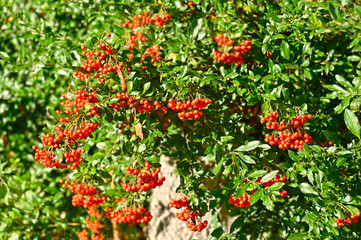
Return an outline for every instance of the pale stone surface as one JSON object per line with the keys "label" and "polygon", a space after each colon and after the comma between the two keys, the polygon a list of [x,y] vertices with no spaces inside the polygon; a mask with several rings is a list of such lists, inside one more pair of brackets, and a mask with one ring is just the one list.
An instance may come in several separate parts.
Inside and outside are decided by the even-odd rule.
{"label": "pale stone surface", "polygon": [[153,190],[151,198],[150,211],[152,212],[153,218],[149,225],[148,237],[152,240],[189,240],[193,239],[204,240],[209,239],[209,236],[213,229],[210,223],[210,213],[203,217],[202,220],[207,220],[210,225],[201,232],[190,232],[184,223],[174,216],[174,213],[179,212],[179,210],[169,208],[169,202],[171,198],[175,198],[176,194],[175,191],[179,184],[179,178],[174,173],[176,169],[175,163],[168,157],[162,156],[161,161],[162,166],[161,171],[161,176],[165,176],[166,180],[162,186]]}

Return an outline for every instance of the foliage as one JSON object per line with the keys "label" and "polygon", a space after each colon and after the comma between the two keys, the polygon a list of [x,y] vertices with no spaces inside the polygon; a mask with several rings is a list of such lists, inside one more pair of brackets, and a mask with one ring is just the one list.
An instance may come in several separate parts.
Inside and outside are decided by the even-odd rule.
{"label": "foliage", "polygon": [[[360,57],[361,45],[359,33],[361,7],[350,1],[309,2],[305,1],[241,1],[197,0],[192,4],[175,1],[126,1],[64,4],[38,1],[27,4],[24,13],[20,4],[14,3],[1,14],[4,19],[0,56],[3,79],[1,97],[7,103],[1,103],[3,135],[0,150],[5,161],[1,160],[0,210],[2,238],[40,238],[52,234],[58,238],[73,239],[82,227],[66,223],[82,222],[85,227],[85,211],[71,207],[70,202],[59,189],[58,179],[66,177],[70,180],[85,181],[95,186],[109,199],[101,208],[114,205],[115,198],[125,198],[128,206],[133,202],[144,203],[149,193],[129,193],[124,190],[120,180],[127,179],[127,166],[138,167],[148,162],[155,168],[160,167],[159,160],[162,154],[174,158],[181,184],[176,191],[189,198],[191,208],[202,215],[212,211],[212,228],[211,239],[242,239],[248,237],[274,239],[322,239],[361,238],[359,223],[338,227],[335,218],[345,219],[360,212],[360,93]],[[46,124],[45,132],[50,133],[59,119],[69,117],[58,113],[61,93],[88,90],[95,86],[98,101],[81,108],[81,118],[101,125],[89,138],[79,141],[79,148],[85,149],[84,160],[75,170],[49,170],[33,163],[30,148],[40,130]],[[83,43],[87,50],[98,49],[98,42],[107,42],[118,55],[108,64],[122,63],[125,67],[104,76],[104,82],[93,75],[84,81],[72,76],[74,71],[88,73],[79,67],[84,60],[80,48]],[[285,131],[307,133],[313,139],[296,150],[288,146],[279,148],[267,140],[267,135],[280,136],[276,129],[271,131],[259,118],[276,111],[279,119],[287,123]],[[177,112],[167,107],[170,98],[186,100],[202,97],[212,100],[198,120],[181,120]],[[220,46],[213,39],[221,33],[238,45],[246,40],[252,41],[252,49],[242,54],[243,64],[227,64],[214,59],[214,52],[237,52],[231,45]],[[147,11],[152,16],[169,14],[171,19],[162,26],[148,24],[134,29],[123,27],[124,21]],[[144,115],[132,105],[115,111],[114,106],[123,90],[130,96],[148,101],[155,108]],[[222,226],[216,210],[223,207],[233,216],[239,216],[228,230]],[[301,114],[313,114],[304,125],[294,129],[288,122]],[[142,32],[147,41],[138,41],[133,49],[124,45],[135,32]],[[240,209],[229,199],[232,194],[238,199],[245,194],[251,196]],[[148,49],[158,45],[160,57],[156,60],[144,55]],[[98,107],[99,116],[87,116],[91,105]],[[286,176],[287,180],[270,183],[276,177]],[[47,105],[53,121],[44,117]],[[156,107],[155,101],[159,102],[165,109]],[[68,99],[74,99],[74,94],[68,94]],[[62,155],[61,146],[56,152]],[[110,220],[102,223],[111,226]]]}

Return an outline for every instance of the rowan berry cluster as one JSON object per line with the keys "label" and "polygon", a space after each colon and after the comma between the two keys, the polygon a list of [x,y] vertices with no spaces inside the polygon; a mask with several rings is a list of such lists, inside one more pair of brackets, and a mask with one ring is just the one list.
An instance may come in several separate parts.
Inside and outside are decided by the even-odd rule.
{"label": "rowan berry cluster", "polygon": [[[99,102],[97,98],[97,94],[94,90],[92,93],[88,94],[83,90],[77,90],[74,92],[75,96],[73,100],[72,100],[68,98],[67,93],[62,93],[62,97],[66,99],[64,102],[60,102],[62,106],[65,106],[65,110],[64,113],[69,114],[76,114],[77,116],[81,115],[78,113],[81,112],[84,107],[89,103],[94,103],[92,104],[99,103]],[[98,115],[96,111],[91,113],[94,115]]]}
{"label": "rowan berry cluster", "polygon": [[284,120],[279,123],[276,122],[278,113],[275,111],[265,116],[261,116],[261,121],[262,123],[267,122],[266,124],[266,128],[269,129],[280,130],[284,130],[286,127]]}
{"label": "rowan berry cluster", "polygon": [[84,229],[83,230],[77,233],[77,236],[79,240],[89,240],[88,236],[87,235],[87,231],[88,230]]}
{"label": "rowan berry cluster", "polygon": [[228,46],[232,46],[234,43],[235,42],[231,39],[227,38],[227,36],[222,34],[220,34],[216,36],[212,36],[212,39],[216,42],[218,46],[226,45]]}
{"label": "rowan berry cluster", "polygon": [[[173,98],[169,99],[169,101],[167,105],[168,107],[169,108],[175,111],[181,111],[178,115],[178,116],[181,120],[185,120],[189,119],[198,120],[203,114],[204,113],[200,111],[206,107],[211,103],[212,103],[212,100],[204,98],[200,97],[202,98],[196,98],[195,100],[191,101],[190,100],[186,101],[178,101],[176,102]],[[190,111],[186,111],[190,109],[194,109]]]}
{"label": "rowan berry cluster", "polygon": [[134,29],[140,27],[141,27],[144,25],[148,25],[152,23],[155,23],[156,26],[162,26],[166,23],[170,21],[171,18],[169,14],[164,14],[162,17],[157,15],[154,15],[153,18],[149,17],[149,13],[148,12],[144,12],[144,14],[140,14],[133,16],[132,20],[129,20],[129,19],[124,23],[121,25],[125,28],[129,27],[130,28]]}
{"label": "rowan berry cluster", "polygon": [[77,233],[77,236],[79,240],[89,240],[88,236],[87,235],[88,233],[87,228],[88,229],[93,232],[91,236],[91,240],[103,240],[106,238],[102,236],[101,235],[101,228],[103,228],[103,224],[102,224],[96,220],[93,223],[90,219],[86,219],[86,223],[87,229],[83,229],[83,230]]}
{"label": "rowan berry cluster", "polygon": [[153,218],[150,211],[148,211],[144,208],[143,207],[135,208],[122,208],[121,210],[115,211],[109,207],[107,207],[107,208],[104,213],[104,214],[107,218],[115,221],[118,223],[129,223],[127,224],[132,225],[135,223],[145,223],[149,222]]}
{"label": "rowan berry cluster", "polygon": [[102,228],[103,228],[103,224],[102,224],[98,221],[97,220],[93,221],[92,221],[88,218],[86,219],[86,223],[87,229],[88,229],[95,233],[100,233]]}
{"label": "rowan berry cluster", "polygon": [[92,196],[98,193],[97,188],[93,186],[84,185],[80,183],[78,185],[75,180],[74,182],[73,180],[72,184],[69,184],[69,182],[62,179],[59,182],[63,184],[63,188],[69,188],[70,191],[75,194],[79,193],[79,194],[83,195],[87,195]]}
{"label": "rowan berry cluster", "polygon": [[[277,118],[278,114],[276,111],[260,118],[262,123],[266,122],[266,129],[273,129],[278,131],[271,134],[265,134],[265,142],[267,142],[271,145],[277,145],[281,149],[292,149],[303,150],[303,143],[309,144],[313,143],[312,137],[301,129],[298,128],[303,126],[305,122],[312,118],[312,114],[304,115],[297,116],[290,120],[288,126],[292,126],[292,128],[286,129],[287,127],[284,121],[277,123]],[[295,133],[294,129],[299,129]],[[285,131],[281,131],[285,129]]]}
{"label": "rowan berry cluster", "polygon": [[220,34],[211,38],[216,42],[218,46],[232,46],[228,51],[224,52],[223,52],[216,50],[214,52],[214,60],[218,62],[222,62],[223,64],[227,64],[227,63],[231,65],[234,63],[238,66],[243,63],[245,62],[242,56],[244,54],[252,48],[251,43],[252,45],[252,42],[248,40],[241,42],[240,45],[234,46],[234,42],[233,40],[228,38],[224,35]]}
{"label": "rowan berry cluster", "polygon": [[144,42],[148,40],[149,40],[149,39],[143,36],[142,32],[136,32],[129,38],[130,39],[126,41],[125,45],[128,47],[129,51],[133,52],[132,51],[134,47],[136,47],[137,42],[138,40],[142,42]]}
{"label": "rowan berry cluster", "polygon": [[304,125],[304,123],[305,123],[313,117],[312,114],[307,114],[309,115],[304,115],[296,116],[292,119],[290,121],[290,125],[292,125],[295,129],[299,127]]}
{"label": "rowan berry cluster", "polygon": [[203,221],[205,222],[199,221],[198,223],[194,223],[196,222],[195,218],[200,216],[199,212],[195,211],[193,211],[189,208],[189,204],[186,196],[181,199],[176,200],[172,199],[170,201],[169,207],[178,209],[183,208],[181,212],[177,213],[175,213],[175,216],[180,220],[185,222],[187,227],[190,231],[196,231],[201,232],[208,224],[207,220]]}
{"label": "rowan berry cluster", "polygon": [[144,172],[141,173],[138,169],[134,169],[130,167],[127,167],[127,172],[126,176],[128,176],[133,175],[137,177],[133,180],[135,181],[137,185],[126,184],[124,180],[122,180],[123,185],[123,189],[128,192],[144,192],[149,190],[149,189],[157,187],[163,185],[164,180],[165,182],[165,177],[159,177],[160,168],[158,168],[154,171],[150,171],[150,166],[148,162],[146,162],[145,165]]}
{"label": "rowan berry cluster", "polygon": [[249,207],[251,206],[250,202],[252,195],[253,194],[250,194],[244,193],[244,195],[237,199],[236,198],[234,195],[231,195],[229,200],[228,202],[233,205],[237,207],[244,208]]}
{"label": "rowan berry cluster", "polygon": [[337,218],[335,218],[337,226],[340,227],[342,227],[346,225],[351,225],[352,223],[356,223],[358,222],[358,218],[361,216],[361,212],[360,211],[356,213],[357,214],[352,215],[349,217],[345,219]]}
{"label": "rowan berry cluster", "polygon": [[172,208],[176,208],[178,209],[183,207],[187,207],[189,204],[187,198],[188,197],[184,197],[182,198],[177,200],[171,199],[170,198],[170,202],[169,207]]}
{"label": "rowan berry cluster", "polygon": [[117,102],[109,104],[112,108],[113,106],[114,111],[116,111],[120,108],[122,108],[127,109],[128,107],[131,108],[135,108],[136,111],[142,113],[148,113],[152,110],[154,109],[154,105],[151,104],[148,100],[144,99],[138,100],[137,101],[136,96],[129,96],[125,93],[117,93],[116,98],[120,99]]}
{"label": "rowan berry cluster", "polygon": [[96,207],[103,203],[107,200],[107,197],[104,196],[100,197],[89,196],[73,195],[72,198],[72,205],[75,206],[81,206],[85,208],[94,207]]}
{"label": "rowan berry cluster", "polygon": [[156,62],[160,62],[162,59],[159,52],[160,52],[160,47],[157,45],[154,46],[146,49],[146,53],[142,55],[140,62],[141,64],[145,59],[146,57],[150,56],[151,58],[151,63]]}
{"label": "rowan berry cluster", "polygon": [[92,217],[96,217],[97,219],[101,219],[102,217],[101,213],[100,212],[96,210],[94,206],[90,206],[92,207],[88,207],[87,210],[88,215]]}

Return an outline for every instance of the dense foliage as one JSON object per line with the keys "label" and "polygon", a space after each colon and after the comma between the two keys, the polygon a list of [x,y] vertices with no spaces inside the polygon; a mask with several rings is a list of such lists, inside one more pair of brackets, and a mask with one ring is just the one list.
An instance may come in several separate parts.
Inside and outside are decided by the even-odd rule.
{"label": "dense foliage", "polygon": [[[152,215],[146,207],[151,188],[162,188],[160,156],[166,155],[174,159],[181,182],[169,207],[181,208],[176,215],[192,232],[212,227],[211,239],[244,239],[250,236],[254,239],[359,239],[361,234],[358,218],[360,214],[360,118],[361,96],[360,62],[361,58],[360,26],[361,6],[349,1],[310,2],[306,1],[242,1],[198,0],[193,2],[169,1],[98,1],[94,3],[32,2],[26,4],[14,3],[3,7],[0,50],[2,80],[0,93],[2,122],[0,176],[0,238],[11,239],[64,239],[111,238],[118,228],[129,234],[138,231],[126,224],[152,224]],[[230,215],[238,216],[229,229],[224,228],[217,211],[221,208]],[[203,221],[202,216],[209,211],[212,215],[212,222]],[[34,157],[46,168],[34,162]],[[40,132],[45,125],[44,134]]]}

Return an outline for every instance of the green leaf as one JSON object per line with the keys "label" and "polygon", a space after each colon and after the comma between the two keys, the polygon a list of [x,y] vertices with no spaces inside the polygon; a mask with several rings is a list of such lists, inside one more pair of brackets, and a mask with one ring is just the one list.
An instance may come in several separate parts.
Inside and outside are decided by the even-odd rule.
{"label": "green leaf", "polygon": [[256,164],[256,162],[249,156],[243,154],[243,153],[240,152],[236,154],[246,163],[249,164]]}
{"label": "green leaf", "polygon": [[336,75],[335,78],[340,84],[346,88],[350,88],[352,89],[353,87],[351,83],[347,81],[344,77],[340,75]]}
{"label": "green leaf", "polygon": [[361,127],[357,117],[356,116],[351,110],[347,109],[345,109],[344,115],[344,119],[347,127],[352,133],[360,139],[360,133]]}
{"label": "green leaf", "polygon": [[318,195],[317,191],[315,191],[311,185],[307,183],[301,183],[299,186],[301,191],[305,194],[311,194]]}
{"label": "green leaf", "polygon": [[262,189],[258,189],[252,196],[250,201],[251,205],[255,204],[263,195],[263,191]]}
{"label": "green leaf", "polygon": [[3,185],[1,186],[0,187],[0,199],[4,198],[7,192],[7,188]]}
{"label": "green leaf", "polygon": [[250,142],[245,145],[241,146],[234,150],[237,151],[249,151],[253,150],[259,146],[260,142],[261,141],[252,141]]}
{"label": "green leaf", "polygon": [[151,82],[147,82],[149,83],[145,83],[143,89],[143,94],[150,88]]}
{"label": "green leaf", "polygon": [[305,232],[296,232],[298,233],[294,233],[290,235],[287,239],[288,240],[303,240],[309,236],[309,233]]}
{"label": "green leaf", "polygon": [[274,191],[278,190],[284,186],[284,183],[282,182],[278,182],[274,184],[269,188],[270,191]]}
{"label": "green leaf", "polygon": [[302,158],[293,151],[292,150],[288,150],[289,157],[293,160],[296,161],[300,161],[301,159]]}
{"label": "green leaf", "polygon": [[49,108],[48,111],[51,116],[57,120],[61,119],[60,118],[59,114],[55,111],[53,109]]}
{"label": "green leaf", "polygon": [[1,52],[0,50],[0,58],[4,60],[10,59],[10,56],[5,52]]}
{"label": "green leaf", "polygon": [[183,79],[186,74],[188,70],[188,66],[184,66],[181,72],[181,79],[182,77]]}
{"label": "green leaf", "polygon": [[289,60],[290,58],[290,50],[289,45],[286,41],[282,41],[280,49],[281,51],[281,55],[284,59]]}
{"label": "green leaf", "polygon": [[276,176],[279,171],[280,170],[276,170],[274,171],[273,171],[267,174],[262,178],[260,183],[263,183],[268,181],[272,179]]}
{"label": "green leaf", "polygon": [[227,136],[222,136],[221,138],[221,142],[226,142],[231,140],[235,138],[234,137],[229,135]]}
{"label": "green leaf", "polygon": [[250,174],[249,176],[250,178],[254,178],[264,176],[264,174],[268,171],[263,170],[260,170],[256,171]]}
{"label": "green leaf", "polygon": [[247,190],[250,185],[249,183],[246,183],[242,185],[242,187],[237,190],[235,197],[237,199],[244,195],[245,194]]}

